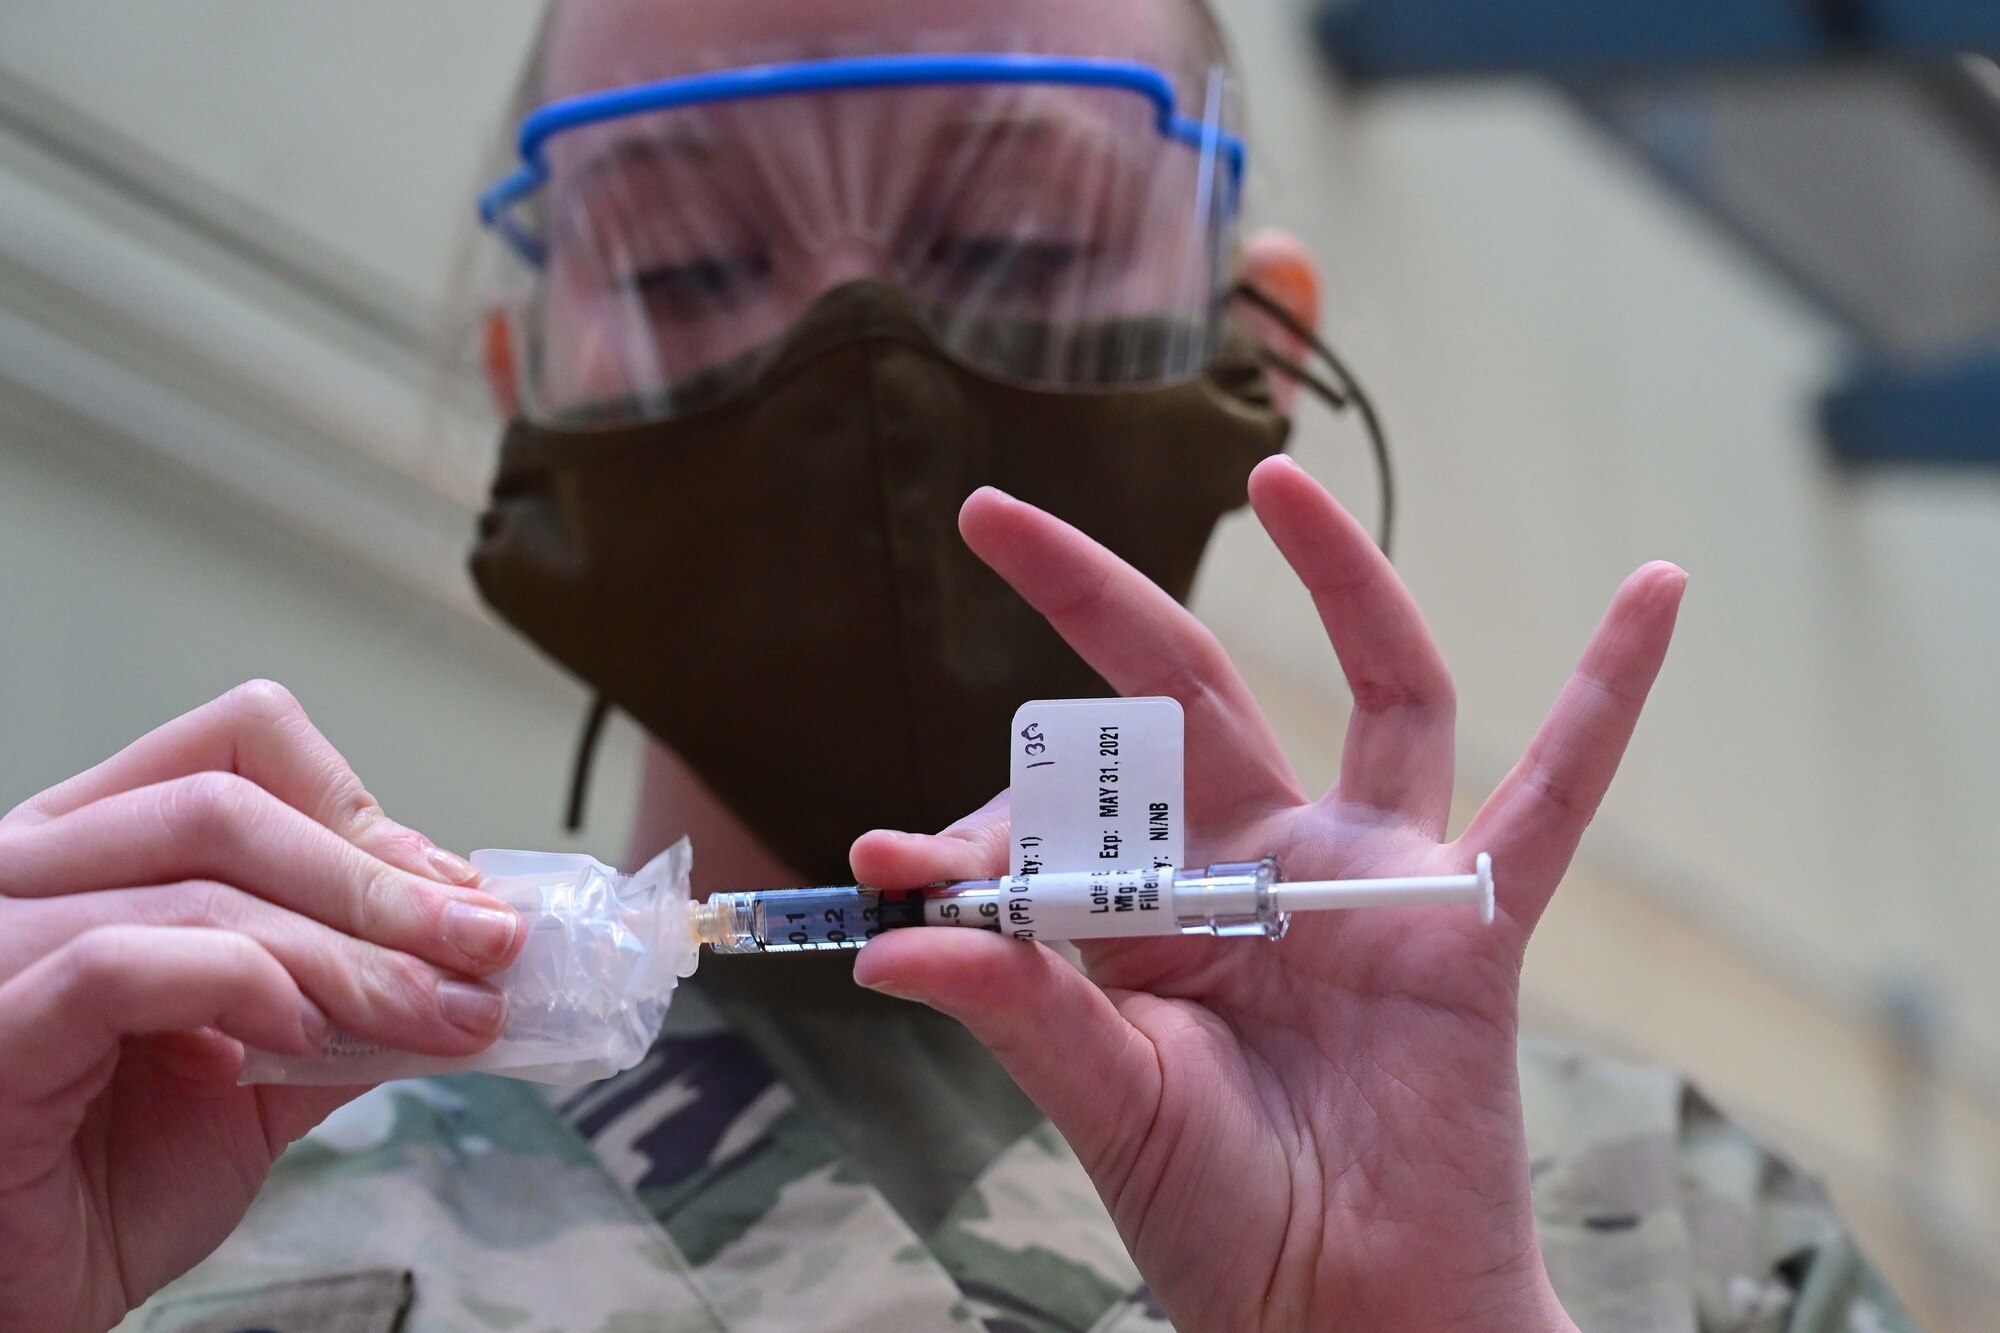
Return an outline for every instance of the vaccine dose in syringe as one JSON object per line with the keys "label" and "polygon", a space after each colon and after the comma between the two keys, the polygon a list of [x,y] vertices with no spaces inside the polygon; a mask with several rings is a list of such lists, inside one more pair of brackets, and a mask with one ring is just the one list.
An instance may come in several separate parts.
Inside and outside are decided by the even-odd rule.
{"label": "vaccine dose in syringe", "polygon": [[1164,935],[1282,936],[1293,911],[1450,904],[1477,905],[1485,922],[1494,919],[1494,891],[1490,858],[1481,853],[1473,874],[1285,883],[1276,859],[1211,865],[1205,869],[1156,869],[1049,873],[964,881],[896,892],[849,886],[717,894],[693,908],[695,938],[720,953],[783,953],[855,949],[884,931],[924,925],[984,929],[1022,940],[1057,941]]}

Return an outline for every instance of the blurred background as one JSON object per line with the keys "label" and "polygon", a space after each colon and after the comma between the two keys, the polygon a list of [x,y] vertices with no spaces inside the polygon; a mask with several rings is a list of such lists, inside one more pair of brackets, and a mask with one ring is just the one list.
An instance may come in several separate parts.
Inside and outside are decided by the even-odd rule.
{"label": "blurred background", "polygon": [[[1630,758],[1530,956],[1526,1002],[1533,1026],[1688,1070],[1730,1112],[1828,1181],[1865,1244],[1933,1330],[2000,1328],[2000,859],[1986,843],[2000,778],[2000,67],[2000,7],[1977,0],[1220,0],[1248,87],[1257,217],[1302,233],[1327,270],[1327,332],[1370,384],[1389,422],[1403,498],[1397,558],[1457,669],[1467,809],[1522,750],[1619,578],[1646,558],[1673,558],[1692,573],[1679,639]],[[149,727],[255,674],[286,681],[396,816],[455,847],[581,845],[616,860],[634,794],[639,738],[614,723],[580,841],[558,828],[583,691],[479,610],[461,567],[496,433],[477,386],[444,354],[470,315],[457,285],[474,188],[540,7],[532,0],[188,0],[166,7],[0,0],[0,808],[101,758]],[[1308,602],[1250,522],[1231,521],[1204,571],[1196,606],[1228,641],[1312,782],[1331,778],[1346,701]],[[1375,484],[1354,425],[1305,413],[1297,453],[1367,517]]]}

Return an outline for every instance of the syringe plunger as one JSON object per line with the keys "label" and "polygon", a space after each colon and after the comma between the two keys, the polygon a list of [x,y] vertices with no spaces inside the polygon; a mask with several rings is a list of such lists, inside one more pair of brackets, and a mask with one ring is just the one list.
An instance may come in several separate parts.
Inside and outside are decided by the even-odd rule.
{"label": "syringe plunger", "polygon": [[1496,914],[1490,855],[1482,852],[1476,858],[1474,873],[1466,875],[1285,882],[1275,890],[1280,909],[1288,911],[1467,903],[1480,905],[1483,923],[1491,924]]}

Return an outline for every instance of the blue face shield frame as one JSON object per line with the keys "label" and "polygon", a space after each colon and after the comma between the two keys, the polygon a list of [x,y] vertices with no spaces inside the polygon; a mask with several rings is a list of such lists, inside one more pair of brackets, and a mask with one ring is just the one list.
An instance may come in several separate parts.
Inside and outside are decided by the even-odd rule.
{"label": "blue face shield frame", "polygon": [[511,210],[546,185],[551,174],[545,146],[557,135],[624,117],[716,103],[804,93],[946,85],[1037,84],[1126,91],[1151,102],[1160,135],[1202,154],[1198,206],[1230,219],[1238,213],[1248,150],[1240,137],[1222,129],[1215,106],[1198,119],[1180,113],[1172,80],[1160,70],[1139,62],[1095,58],[996,53],[885,55],[823,59],[725,69],[579,95],[550,102],[524,117],[516,136],[521,166],[480,194],[477,211],[483,225],[499,234],[525,263],[538,268],[545,259],[543,243],[517,225]]}

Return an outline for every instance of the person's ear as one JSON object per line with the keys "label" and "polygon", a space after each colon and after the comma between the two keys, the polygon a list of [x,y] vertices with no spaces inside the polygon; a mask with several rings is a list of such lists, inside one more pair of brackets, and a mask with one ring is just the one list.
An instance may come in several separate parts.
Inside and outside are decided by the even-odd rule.
{"label": "person's ear", "polygon": [[[1302,242],[1288,232],[1263,228],[1245,240],[1240,257],[1240,280],[1267,295],[1307,328],[1317,328],[1321,310],[1322,287],[1318,267]],[[1306,346],[1298,336],[1264,312],[1240,304],[1239,311],[1246,332],[1259,343],[1296,362],[1306,354]],[[1290,412],[1298,388],[1296,380],[1280,371],[1272,372],[1279,410]]]}
{"label": "person's ear", "polygon": [[496,307],[486,313],[481,332],[481,365],[496,412],[504,419],[510,420],[519,415],[518,366],[511,319],[505,310]]}

